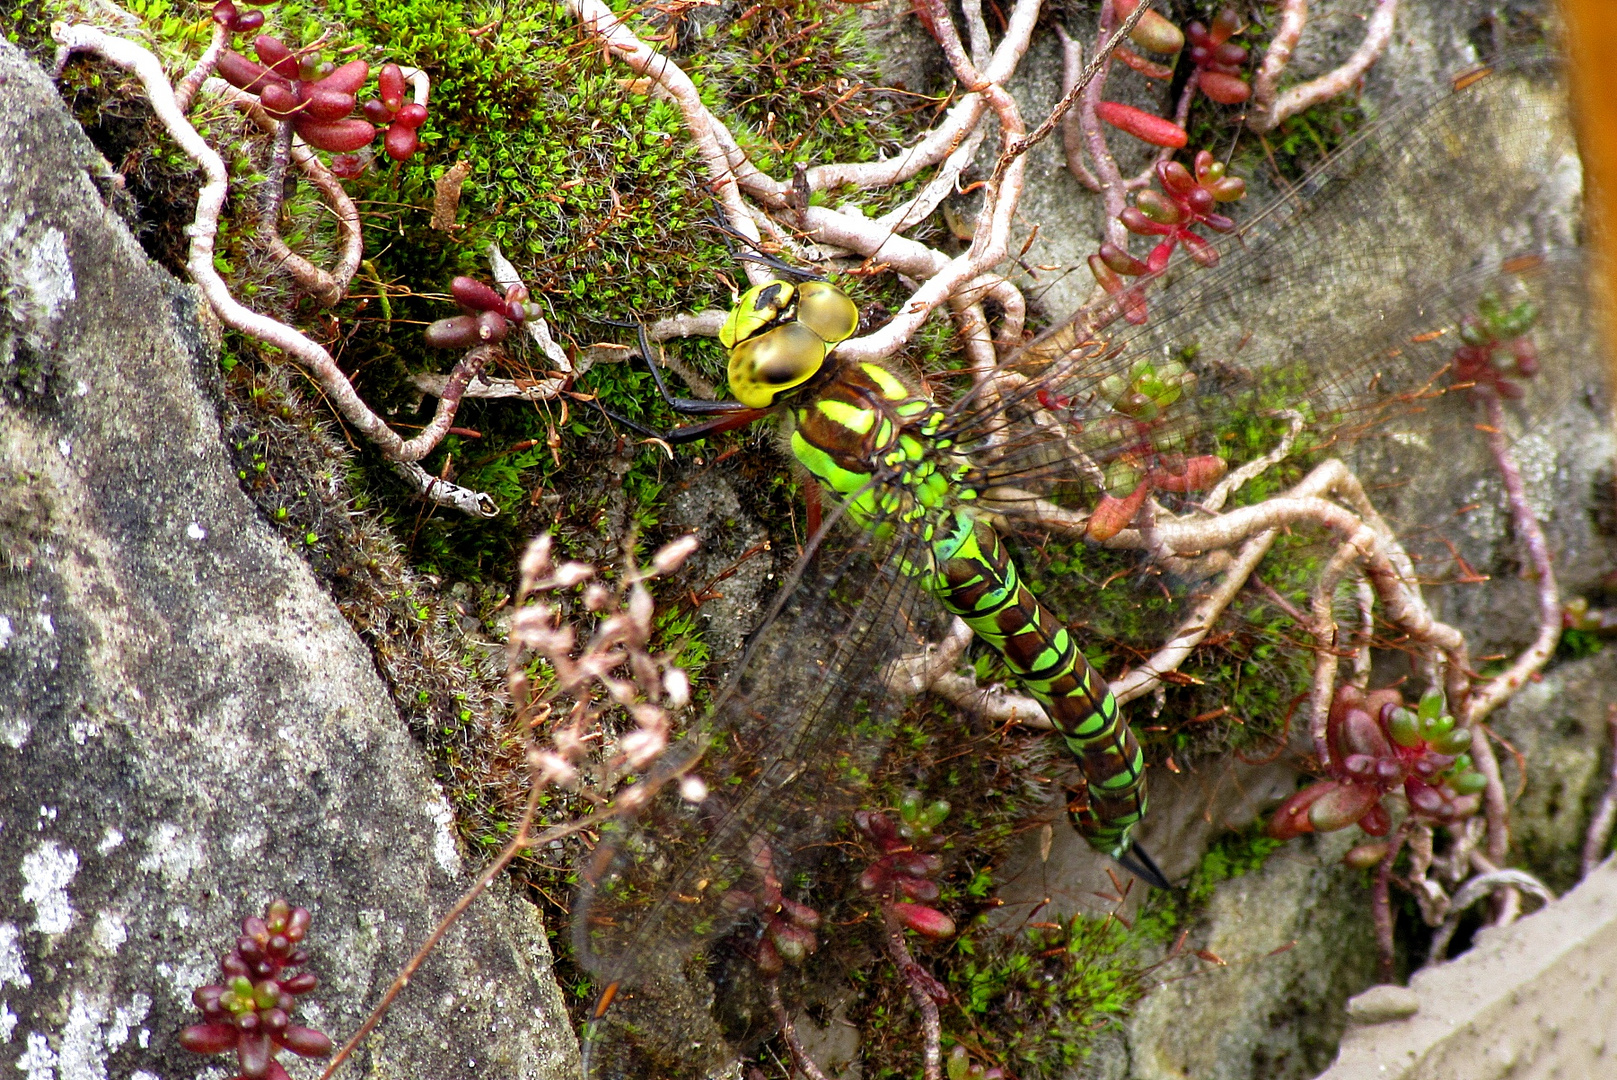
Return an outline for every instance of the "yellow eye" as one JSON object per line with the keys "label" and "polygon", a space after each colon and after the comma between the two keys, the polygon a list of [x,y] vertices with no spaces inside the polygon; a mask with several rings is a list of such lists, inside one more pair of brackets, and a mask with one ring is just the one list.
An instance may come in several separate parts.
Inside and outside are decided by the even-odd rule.
{"label": "yellow eye", "polygon": [[730,351],[728,373],[730,389],[735,398],[751,408],[765,408],[773,405],[778,396],[806,382],[819,371],[825,359],[826,344],[812,329],[794,320],[742,341]]}
{"label": "yellow eye", "polygon": [[754,287],[745,292],[728,314],[719,334],[721,344],[729,349],[759,333],[777,320],[780,314],[791,302],[794,295],[794,286],[788,282],[776,280]]}
{"label": "yellow eye", "polygon": [[852,336],[858,326],[859,318],[858,308],[847,294],[829,282],[809,281],[797,286],[797,320],[806,325],[828,344],[835,344]]}

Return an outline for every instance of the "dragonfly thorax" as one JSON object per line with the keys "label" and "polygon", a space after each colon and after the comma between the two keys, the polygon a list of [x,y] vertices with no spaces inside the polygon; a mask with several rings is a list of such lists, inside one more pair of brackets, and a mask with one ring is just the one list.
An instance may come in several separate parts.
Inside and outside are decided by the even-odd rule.
{"label": "dragonfly thorax", "polygon": [[823,386],[793,404],[791,444],[795,458],[823,485],[847,500],[847,514],[862,527],[877,527],[884,521],[914,521],[946,511],[954,502],[972,495],[959,487],[968,465],[952,449],[952,442],[940,434],[947,413],[928,397],[913,390],[887,368],[869,361],[843,364]]}

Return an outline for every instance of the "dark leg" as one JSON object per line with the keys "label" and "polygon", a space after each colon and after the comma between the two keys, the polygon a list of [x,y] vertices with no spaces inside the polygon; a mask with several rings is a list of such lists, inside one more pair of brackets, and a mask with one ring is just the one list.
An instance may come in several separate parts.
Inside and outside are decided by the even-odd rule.
{"label": "dark leg", "polygon": [[1130,851],[1118,857],[1117,862],[1134,875],[1153,887],[1166,890],[1172,887],[1161,870],[1143,847],[1136,842],[1132,844]]}

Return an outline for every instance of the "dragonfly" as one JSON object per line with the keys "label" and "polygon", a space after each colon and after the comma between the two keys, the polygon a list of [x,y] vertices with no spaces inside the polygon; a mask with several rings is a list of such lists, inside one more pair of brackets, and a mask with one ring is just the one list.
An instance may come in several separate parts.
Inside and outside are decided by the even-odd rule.
{"label": "dragonfly", "polygon": [[[998,386],[982,382],[951,397],[927,392],[895,364],[839,363],[834,346],[857,331],[858,312],[840,288],[807,275],[785,276],[745,293],[723,328],[735,403],[670,401],[713,418],[669,434],[676,443],[784,412],[794,456],[830,496],[831,509],[770,605],[712,710],[642,778],[647,804],[608,825],[582,869],[572,928],[576,956],[607,988],[584,1034],[587,1072],[605,1076],[700,1074],[733,1058],[736,1031],[765,1036],[773,1025],[743,990],[749,967],[782,889],[809,898],[829,843],[869,791],[903,702],[883,674],[942,634],[947,617],[960,616],[1046,710],[1083,776],[1069,809],[1072,824],[1089,843],[1160,887],[1168,884],[1132,836],[1147,808],[1144,755],[1106,680],[1086,662],[1055,589],[1036,597],[1023,579],[1016,552],[1034,553],[1054,516],[1090,516],[1109,499],[1134,511],[1194,513],[1195,463],[1224,459],[1229,425],[1283,413],[1335,433],[1365,426],[1390,403],[1427,399],[1449,360],[1443,335],[1501,289],[1551,315],[1576,306],[1575,229],[1547,211],[1542,184],[1575,164],[1551,60],[1522,56],[1458,78],[1443,94],[1399,106],[1217,245],[1218,262],[1178,260],[1131,295],[1084,307],[1002,361]],[[706,796],[691,802],[684,776],[700,776]],[[692,974],[721,988],[691,990]],[[1064,597],[1082,611],[1082,588]]]}

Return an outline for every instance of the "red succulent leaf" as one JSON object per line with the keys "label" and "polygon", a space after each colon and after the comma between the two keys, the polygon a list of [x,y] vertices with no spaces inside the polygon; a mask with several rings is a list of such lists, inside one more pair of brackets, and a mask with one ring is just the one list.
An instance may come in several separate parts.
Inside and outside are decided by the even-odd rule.
{"label": "red succulent leaf", "polygon": [[236,1046],[239,1033],[234,1025],[222,1022],[210,1022],[186,1027],[180,1034],[179,1039],[182,1046],[189,1051],[200,1054],[216,1054],[225,1052]]}
{"label": "red succulent leaf", "polygon": [[353,60],[338,67],[317,81],[314,85],[319,88],[352,95],[359,91],[369,76],[369,64],[363,60]]}
{"label": "red succulent leaf", "polygon": [[953,936],[955,932],[955,926],[952,920],[946,915],[929,906],[900,902],[893,902],[887,906],[893,916],[910,929],[931,939],[939,940]]}
{"label": "red succulent leaf", "polygon": [[1325,780],[1310,785],[1293,794],[1274,812],[1266,832],[1272,839],[1286,840],[1315,830],[1309,815],[1309,811],[1314,803],[1340,786],[1339,781]]}
{"label": "red succulent leaf", "polygon": [[1109,494],[1104,495],[1091,513],[1085,535],[1099,542],[1112,538],[1128,526],[1138,512],[1148,494],[1149,486],[1143,482],[1131,494],[1120,500]]}
{"label": "red succulent leaf", "polygon": [[389,157],[398,162],[403,162],[413,155],[419,147],[419,136],[415,129],[396,121],[388,127],[384,141],[384,148]]}
{"label": "red succulent leaf", "polygon": [[1322,832],[1336,831],[1357,822],[1374,806],[1378,804],[1381,794],[1377,787],[1353,783],[1339,783],[1335,789],[1326,793],[1312,803],[1309,809],[1309,819],[1315,830]]}
{"label": "red succulent leaf", "polygon": [[340,153],[354,152],[369,144],[375,137],[375,127],[363,119],[353,118],[327,122],[300,117],[294,121],[296,132],[308,143],[315,148]]}
{"label": "red succulent leaf", "polygon": [[1185,129],[1169,120],[1121,103],[1103,101],[1096,104],[1096,114],[1102,121],[1150,144],[1164,147],[1181,148],[1187,144],[1188,136]]}

